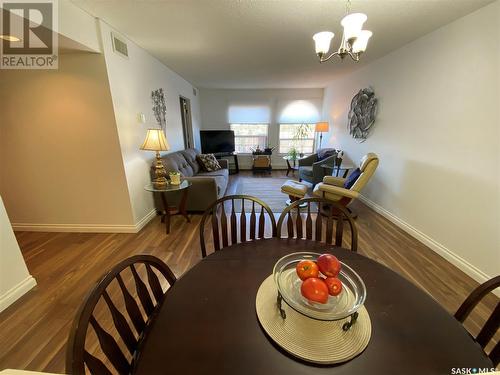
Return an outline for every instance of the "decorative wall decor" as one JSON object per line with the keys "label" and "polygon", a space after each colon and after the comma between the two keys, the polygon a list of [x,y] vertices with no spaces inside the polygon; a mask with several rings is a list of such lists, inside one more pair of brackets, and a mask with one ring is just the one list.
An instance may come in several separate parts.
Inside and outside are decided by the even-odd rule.
{"label": "decorative wall decor", "polygon": [[152,101],[153,105],[153,112],[157,122],[164,131],[166,127],[166,108],[164,92],[162,88],[159,89],[152,91],[151,96]]}
{"label": "decorative wall decor", "polygon": [[373,89],[370,87],[361,90],[353,97],[348,117],[348,125],[349,131],[353,138],[358,140],[360,142],[364,142],[369,134],[370,128],[374,125],[377,109],[377,105],[378,101],[376,97]]}

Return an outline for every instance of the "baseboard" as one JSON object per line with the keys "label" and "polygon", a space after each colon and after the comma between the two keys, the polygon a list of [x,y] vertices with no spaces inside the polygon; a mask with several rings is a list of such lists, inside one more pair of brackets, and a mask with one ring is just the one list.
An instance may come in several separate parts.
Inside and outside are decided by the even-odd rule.
{"label": "baseboard", "polygon": [[4,310],[29,291],[37,285],[36,281],[30,274],[28,277],[19,283],[2,295],[0,297],[0,312]]}
{"label": "baseboard", "polygon": [[137,233],[157,215],[157,213],[156,209],[153,209],[148,213],[140,220],[135,224],[135,232]]}
{"label": "baseboard", "polygon": [[375,211],[380,214],[420,242],[427,246],[461,270],[476,281],[482,283],[491,278],[490,276],[486,274],[470,263],[446,247],[404,221],[393,214],[381,206],[362,195],[361,194],[360,200]]}
{"label": "baseboard", "polygon": [[46,232],[69,232],[102,233],[137,233],[156,215],[156,211],[154,208],[142,218],[134,225],[112,225],[90,224],[44,224],[22,223],[12,223],[12,227],[14,231],[23,231]]}

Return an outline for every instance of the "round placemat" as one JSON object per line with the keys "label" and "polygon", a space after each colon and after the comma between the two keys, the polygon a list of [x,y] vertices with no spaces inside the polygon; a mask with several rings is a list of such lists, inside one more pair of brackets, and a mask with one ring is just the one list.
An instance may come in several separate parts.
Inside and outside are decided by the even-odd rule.
{"label": "round placemat", "polygon": [[283,301],[282,306],[286,313],[286,319],[282,318],[277,307],[277,290],[272,274],[261,284],[256,297],[256,312],[261,325],[270,338],[287,352],[303,360],[319,364],[334,364],[348,361],[361,353],[367,346],[371,336],[371,324],[368,312],[364,306],[358,310],[359,315],[356,322],[348,331],[344,331],[341,326],[351,318],[334,321],[322,321],[309,318],[297,312],[291,308]]}

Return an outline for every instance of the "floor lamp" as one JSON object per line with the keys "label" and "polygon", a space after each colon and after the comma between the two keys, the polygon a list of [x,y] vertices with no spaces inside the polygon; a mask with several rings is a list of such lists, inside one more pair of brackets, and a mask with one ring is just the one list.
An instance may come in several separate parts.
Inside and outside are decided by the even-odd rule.
{"label": "floor lamp", "polygon": [[324,132],[328,132],[329,130],[329,124],[327,121],[323,121],[321,122],[317,122],[315,127],[315,131],[319,133],[320,133],[320,138],[319,149],[321,148],[322,140],[322,133]]}

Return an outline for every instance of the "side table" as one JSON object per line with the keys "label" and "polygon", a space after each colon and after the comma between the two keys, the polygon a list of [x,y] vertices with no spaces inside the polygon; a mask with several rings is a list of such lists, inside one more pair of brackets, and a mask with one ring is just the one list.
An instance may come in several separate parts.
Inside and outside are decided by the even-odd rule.
{"label": "side table", "polygon": [[[159,194],[161,198],[163,204],[164,210],[161,221],[165,222],[166,228],[166,233],[169,234],[170,232],[170,220],[171,216],[177,215],[181,215],[185,218],[188,223],[190,223],[189,217],[186,211],[186,204],[189,187],[193,184],[189,181],[183,180],[180,185],[174,185],[170,183],[164,187],[160,188],[154,187],[152,183],[145,186],[144,190],[149,191],[154,193],[152,194]],[[174,206],[169,204],[167,198],[168,193],[176,192],[178,191],[182,191],[182,196],[180,202],[178,206]]]}
{"label": "side table", "polygon": [[[292,174],[296,171],[297,171],[299,167],[298,166],[296,163],[301,159],[305,157],[304,156],[302,157],[298,156],[294,158],[288,155],[282,157],[286,161],[287,165],[287,169],[286,176],[288,176],[291,171],[292,173]],[[292,164],[289,162],[292,161]]]}

